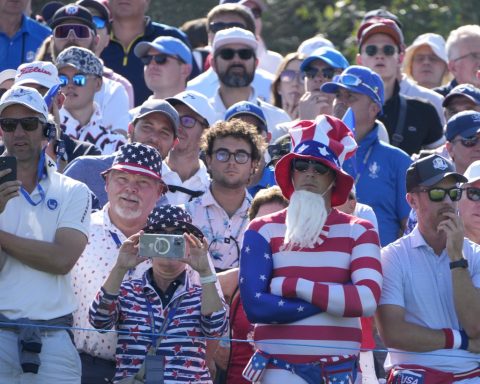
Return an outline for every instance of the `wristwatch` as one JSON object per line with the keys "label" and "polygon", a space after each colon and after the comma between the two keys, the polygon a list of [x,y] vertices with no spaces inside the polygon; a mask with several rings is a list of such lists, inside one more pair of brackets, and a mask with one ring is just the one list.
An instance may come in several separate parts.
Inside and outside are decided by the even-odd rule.
{"label": "wristwatch", "polygon": [[456,261],[450,262],[450,269],[459,268],[464,268],[464,269],[468,268],[468,261],[465,259],[461,259]]}

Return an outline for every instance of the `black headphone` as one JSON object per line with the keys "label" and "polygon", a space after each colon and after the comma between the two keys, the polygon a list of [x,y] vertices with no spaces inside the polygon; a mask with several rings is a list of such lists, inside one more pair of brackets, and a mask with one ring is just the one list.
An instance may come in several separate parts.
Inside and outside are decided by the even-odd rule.
{"label": "black headphone", "polygon": [[44,135],[49,141],[55,139],[56,137],[56,128],[55,124],[49,122],[45,122],[47,123],[44,123],[43,131]]}

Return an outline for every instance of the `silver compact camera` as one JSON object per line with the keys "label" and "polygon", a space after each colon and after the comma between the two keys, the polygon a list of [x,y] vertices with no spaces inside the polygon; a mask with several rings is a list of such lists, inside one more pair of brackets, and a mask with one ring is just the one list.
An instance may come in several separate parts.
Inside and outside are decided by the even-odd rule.
{"label": "silver compact camera", "polygon": [[151,258],[156,257],[174,259],[181,259],[185,257],[186,245],[183,235],[161,234],[144,234],[140,236],[139,243],[139,255],[143,257],[149,257]]}

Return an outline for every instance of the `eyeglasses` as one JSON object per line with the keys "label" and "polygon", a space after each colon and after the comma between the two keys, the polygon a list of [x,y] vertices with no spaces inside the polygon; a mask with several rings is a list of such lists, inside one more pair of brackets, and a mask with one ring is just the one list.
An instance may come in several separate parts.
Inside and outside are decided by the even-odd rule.
{"label": "eyeglasses", "polygon": [[176,60],[182,62],[181,60],[176,57],[160,53],[161,54],[151,55],[146,55],[141,57],[140,59],[144,65],[148,66],[151,62],[153,58],[154,62],[159,65],[163,65],[167,62],[168,58],[171,58]]}
{"label": "eyeglasses", "polygon": [[[392,56],[396,53],[396,49],[395,46],[391,45],[386,45],[381,48],[381,51],[382,49],[384,55],[387,56]],[[369,56],[375,56],[380,50],[380,48],[374,45],[369,45],[365,47],[365,53]]]}
{"label": "eyeglasses", "polygon": [[463,188],[464,192],[465,190],[467,194],[467,198],[472,201],[480,201],[480,188],[472,187],[466,187],[468,188]]}
{"label": "eyeglasses", "polygon": [[107,23],[107,21],[106,20],[101,18],[97,16],[93,16],[92,18],[94,23],[96,27],[96,29],[102,29],[106,27]]}
{"label": "eyeglasses", "polygon": [[447,194],[450,198],[452,202],[459,201],[462,195],[462,189],[458,187],[454,187],[446,189],[447,188],[442,188],[436,187],[438,188],[421,189],[417,192],[424,192],[428,194],[430,201],[435,202],[440,202],[444,200]]}
{"label": "eyeglasses", "polygon": [[466,138],[462,137],[458,139],[456,139],[452,141],[453,143],[457,142],[461,142],[461,144],[465,147],[470,148],[476,146],[480,139],[480,137],[477,135],[469,137]]}
{"label": "eyeglasses", "polygon": [[229,28],[238,27],[244,29],[246,28],[246,26],[240,23],[234,22],[211,22],[209,25],[209,30],[214,34],[222,30],[229,29]]}
{"label": "eyeglasses", "polygon": [[316,77],[321,72],[322,76],[327,79],[331,79],[334,77],[335,73],[335,68],[331,67],[328,67],[320,69],[312,67],[307,67],[304,71],[304,76],[312,79]]}
{"label": "eyeglasses", "polygon": [[292,70],[285,70],[281,72],[279,77],[281,82],[288,83],[295,81],[295,80],[300,83],[304,83],[304,79],[301,72],[299,72]]}
{"label": "eyeglasses", "polygon": [[60,86],[63,87],[67,86],[71,80],[72,84],[76,86],[82,87],[85,86],[87,81],[88,75],[82,74],[77,74],[70,78],[66,75],[60,74],[59,77],[60,82]]}
{"label": "eyeglasses", "polygon": [[67,39],[70,34],[70,31],[72,31],[77,39],[86,39],[92,37],[92,30],[88,26],[79,24],[62,24],[64,25],[59,25],[54,29],[53,34],[55,38],[60,39]]}
{"label": "eyeglasses", "polygon": [[0,125],[1,129],[5,132],[14,132],[19,124],[20,124],[22,128],[26,131],[34,131],[38,128],[39,124],[44,124],[46,122],[37,117],[27,117],[25,118],[0,118]]}
{"label": "eyeglasses", "polygon": [[243,164],[247,163],[251,156],[252,155],[246,152],[247,151],[239,150],[235,152],[231,152],[226,149],[222,148],[215,151],[215,156],[218,161],[227,163],[233,155],[234,157],[235,162],[239,164]]}
{"label": "eyeglasses", "polygon": [[253,50],[251,49],[242,49],[236,50],[228,48],[224,48],[226,49],[222,49],[216,53],[216,56],[220,56],[223,60],[232,60],[236,54],[238,55],[240,59],[244,60],[248,60],[252,58],[255,54]]}
{"label": "eyeglasses", "polygon": [[380,101],[380,97],[378,94],[378,88],[377,91],[373,89],[370,85],[366,84],[361,78],[355,75],[351,74],[344,74],[342,75],[338,75],[334,77],[333,81],[337,83],[340,83],[346,85],[355,87],[362,86],[370,90],[378,99],[378,101]]}
{"label": "eyeglasses", "polygon": [[479,61],[480,59],[480,52],[471,52],[452,60],[455,62],[461,60],[465,58],[469,58],[475,60],[475,61]]}
{"label": "eyeglasses", "polygon": [[202,122],[201,120],[195,118],[195,117],[188,115],[182,115],[184,116],[180,116],[180,122],[183,127],[188,128],[193,128],[197,122],[201,125],[205,127],[206,126],[208,126],[208,123],[205,121]]}
{"label": "eyeglasses", "polygon": [[260,8],[254,7],[255,8],[250,8],[250,10],[252,13],[255,19],[258,19],[262,17],[262,10]]}
{"label": "eyeglasses", "polygon": [[434,54],[415,54],[412,61],[415,63],[421,63],[425,61],[432,62],[432,63],[443,62],[439,57]]}
{"label": "eyeglasses", "polygon": [[325,174],[329,172],[330,168],[325,165],[322,163],[313,160],[299,159],[294,159],[292,163],[292,165],[293,169],[299,172],[305,172],[312,167],[314,171],[318,174],[324,175]]}

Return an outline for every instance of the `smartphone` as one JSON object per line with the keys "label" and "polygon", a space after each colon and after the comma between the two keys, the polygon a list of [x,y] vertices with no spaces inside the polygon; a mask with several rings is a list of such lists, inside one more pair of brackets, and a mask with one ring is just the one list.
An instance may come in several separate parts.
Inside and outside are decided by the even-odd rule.
{"label": "smartphone", "polygon": [[172,259],[181,259],[185,257],[186,247],[185,240],[183,235],[159,234],[144,234],[140,236],[139,243],[139,255],[143,257],[156,257]]}
{"label": "smartphone", "polygon": [[2,156],[4,157],[0,157],[0,170],[11,169],[11,172],[6,175],[2,177],[0,177],[0,184],[9,181],[13,181],[17,179],[17,162],[15,157],[13,156]]}
{"label": "smartphone", "polygon": [[51,106],[53,99],[56,95],[60,89],[60,84],[59,84],[52,86],[45,95],[44,98],[44,100],[49,110]]}

